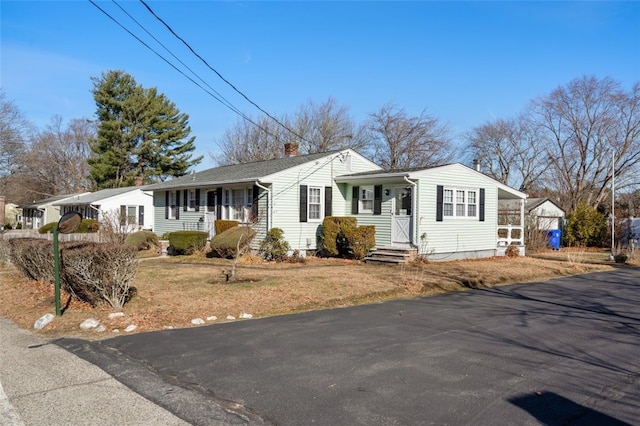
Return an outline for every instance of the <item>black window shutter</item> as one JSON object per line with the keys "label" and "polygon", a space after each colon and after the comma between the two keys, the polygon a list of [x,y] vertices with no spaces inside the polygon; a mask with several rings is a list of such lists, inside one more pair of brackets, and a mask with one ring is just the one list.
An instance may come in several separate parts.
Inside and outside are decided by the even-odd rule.
{"label": "black window shutter", "polygon": [[216,193],[216,203],[217,201],[216,218],[218,220],[222,219],[222,203],[223,205],[222,195],[223,193],[222,188],[217,188]]}
{"label": "black window shutter", "polygon": [[358,214],[359,194],[359,186],[354,186],[352,189],[352,196],[351,213],[354,214]]}
{"label": "black window shutter", "polygon": [[328,217],[332,215],[332,187],[328,186],[330,187],[325,187],[325,192],[324,196],[325,202],[324,217]]}
{"label": "black window shutter", "polygon": [[188,205],[188,190],[186,189],[184,190],[183,191],[183,202],[184,202],[183,206],[183,210],[186,211],[187,211]]}
{"label": "black window shutter", "polygon": [[382,211],[382,185],[378,185],[374,186],[374,197],[373,214],[376,215],[381,215]]}
{"label": "black window shutter", "polygon": [[165,194],[165,219],[169,219],[169,208],[170,210],[169,201],[169,191],[166,191]]}
{"label": "black window shutter", "polygon": [[437,187],[436,206],[436,221],[443,221],[443,193],[444,189],[442,185],[438,185]]}
{"label": "black window shutter", "polygon": [[300,204],[299,208],[300,212],[300,222],[306,222],[308,221],[307,216],[307,186],[305,185],[300,185]]}
{"label": "black window shutter", "polygon": [[479,221],[485,221],[485,189],[481,187],[479,197]]}
{"label": "black window shutter", "polygon": [[138,225],[140,226],[144,226],[144,206],[142,205],[141,204],[138,208]]}
{"label": "black window shutter", "polygon": [[198,212],[200,211],[200,190],[198,187],[195,191],[195,211]]}
{"label": "black window shutter", "polygon": [[252,200],[252,205],[251,210],[252,220],[258,221],[259,203],[259,199],[261,191],[261,188],[256,185],[253,185],[252,192],[253,199]]}
{"label": "black window shutter", "polygon": [[121,205],[120,208],[120,224],[121,226],[125,226],[127,223],[127,207],[123,205]]}
{"label": "black window shutter", "polygon": [[176,206],[175,213],[175,219],[179,219],[180,217],[180,201],[181,199],[180,194],[180,190],[176,190],[175,193]]}

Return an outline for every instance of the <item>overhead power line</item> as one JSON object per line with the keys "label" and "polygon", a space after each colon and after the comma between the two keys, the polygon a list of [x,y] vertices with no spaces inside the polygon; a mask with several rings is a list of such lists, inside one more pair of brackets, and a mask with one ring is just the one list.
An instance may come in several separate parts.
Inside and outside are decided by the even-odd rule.
{"label": "overhead power line", "polygon": [[244,114],[216,91],[192,70],[181,61],[167,48],[154,37],[138,22],[113,0],[112,1],[151,36],[156,41],[197,78],[210,88],[214,93],[212,93],[172,63],[132,32],[106,11],[96,4],[93,0],[88,1],[111,20],[153,53],[186,78],[206,93],[226,107],[263,131],[273,137],[277,138],[277,134],[276,136]]}
{"label": "overhead power line", "polygon": [[154,17],[160,22],[179,40],[199,59],[212,71],[221,79],[235,91],[239,94],[251,104],[283,128],[301,140],[307,142],[304,138],[274,117],[247,96],[224,77],[214,68],[200,55],[180,36],[161,18],[152,10],[144,0],[139,0]]}

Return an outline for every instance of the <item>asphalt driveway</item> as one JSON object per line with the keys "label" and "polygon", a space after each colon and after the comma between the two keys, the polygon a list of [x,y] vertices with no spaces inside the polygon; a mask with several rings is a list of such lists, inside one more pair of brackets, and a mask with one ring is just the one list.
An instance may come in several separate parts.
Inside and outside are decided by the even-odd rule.
{"label": "asphalt driveway", "polygon": [[98,365],[132,389],[193,424],[364,425],[491,425],[495,424],[606,425],[638,424],[640,411],[640,269],[623,268],[615,271],[562,278],[543,283],[530,283],[355,307],[320,311],[193,328],[124,336],[97,342],[63,338],[55,343]]}

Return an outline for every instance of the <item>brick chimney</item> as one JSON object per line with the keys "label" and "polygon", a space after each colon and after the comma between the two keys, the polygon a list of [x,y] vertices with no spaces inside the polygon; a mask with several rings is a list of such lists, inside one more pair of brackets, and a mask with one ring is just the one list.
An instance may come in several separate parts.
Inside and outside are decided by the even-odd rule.
{"label": "brick chimney", "polygon": [[135,179],[135,186],[142,186],[143,182],[143,178],[140,176],[136,176]]}
{"label": "brick chimney", "polygon": [[6,201],[5,196],[0,196],[0,226],[3,226],[5,223],[5,203]]}
{"label": "brick chimney", "polygon": [[285,143],[284,146],[284,151],[285,157],[293,157],[298,155],[298,149],[299,145],[295,143]]}

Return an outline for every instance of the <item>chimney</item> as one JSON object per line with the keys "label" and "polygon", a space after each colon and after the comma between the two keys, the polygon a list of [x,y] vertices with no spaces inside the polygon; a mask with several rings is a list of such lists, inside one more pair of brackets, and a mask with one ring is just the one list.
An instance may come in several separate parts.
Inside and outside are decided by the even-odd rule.
{"label": "chimney", "polygon": [[3,226],[5,223],[5,196],[0,196],[0,226]]}
{"label": "chimney", "polygon": [[136,176],[135,179],[135,186],[142,186],[143,182],[143,178],[140,176]]}
{"label": "chimney", "polygon": [[293,157],[298,155],[298,144],[294,143],[285,143],[284,146],[284,150],[285,157]]}
{"label": "chimney", "polygon": [[473,161],[475,170],[479,172],[480,172],[480,161],[478,159],[474,159]]}

